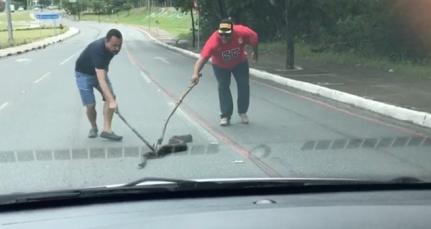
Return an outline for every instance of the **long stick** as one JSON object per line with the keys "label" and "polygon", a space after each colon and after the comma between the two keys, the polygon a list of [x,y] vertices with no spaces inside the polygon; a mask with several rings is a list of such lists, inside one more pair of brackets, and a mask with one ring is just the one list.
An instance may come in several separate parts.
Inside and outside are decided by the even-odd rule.
{"label": "long stick", "polygon": [[121,114],[117,108],[116,112],[115,112],[122,121],[135,133],[137,137],[141,139],[146,145],[148,147],[154,152],[155,152],[155,148],[152,146],[151,145],[148,141],[143,138],[140,133],[135,130],[127,121]]}
{"label": "long stick", "polygon": [[159,148],[163,141],[168,123],[170,119],[173,115],[177,109],[184,99],[189,93],[193,88],[195,85],[196,87],[196,83],[192,83],[183,94],[177,102],[174,108],[171,112],[167,118],[165,122],[162,130],[162,134],[160,138],[158,140],[156,144],[155,148],[156,152],[158,148]]}

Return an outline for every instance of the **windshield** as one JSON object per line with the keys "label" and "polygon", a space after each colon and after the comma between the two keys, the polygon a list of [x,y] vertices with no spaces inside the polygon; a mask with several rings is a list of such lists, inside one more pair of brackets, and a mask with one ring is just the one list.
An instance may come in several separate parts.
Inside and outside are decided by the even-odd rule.
{"label": "windshield", "polygon": [[431,108],[430,97],[431,3],[426,0],[364,0],[358,1],[320,0],[245,0],[177,0],[173,1],[139,0],[32,1],[16,0],[8,5],[0,0],[0,194],[25,193],[70,189],[80,189],[128,183],[146,177],[177,179],[254,178],[322,178],[370,180],[390,180],[401,177],[413,177],[428,183],[431,179]]}

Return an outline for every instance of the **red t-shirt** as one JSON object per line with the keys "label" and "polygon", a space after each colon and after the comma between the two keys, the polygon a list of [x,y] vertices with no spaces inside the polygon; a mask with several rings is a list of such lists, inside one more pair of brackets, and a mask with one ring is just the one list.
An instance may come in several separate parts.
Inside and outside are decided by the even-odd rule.
{"label": "red t-shirt", "polygon": [[238,64],[242,62],[247,58],[244,51],[244,46],[247,44],[251,45],[255,47],[258,42],[258,36],[256,32],[245,26],[241,25],[234,25],[233,30],[232,37],[229,43],[225,44],[222,43],[220,36],[217,31],[212,34],[205,44],[201,52],[201,57],[208,59],[212,57],[212,63],[217,66],[221,68],[228,69],[232,69]]}

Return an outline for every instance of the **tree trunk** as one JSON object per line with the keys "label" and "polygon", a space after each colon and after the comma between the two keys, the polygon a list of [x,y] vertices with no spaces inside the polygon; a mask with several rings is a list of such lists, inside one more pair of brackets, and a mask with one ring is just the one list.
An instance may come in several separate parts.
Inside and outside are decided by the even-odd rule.
{"label": "tree trunk", "polygon": [[195,48],[196,46],[196,40],[195,27],[195,23],[193,13],[193,7],[191,7],[190,10],[191,17],[192,27],[192,34],[193,38],[192,43],[192,47]]}
{"label": "tree trunk", "polygon": [[285,0],[285,22],[286,26],[285,30],[286,36],[286,69],[294,69],[294,55],[295,57],[294,50],[294,42],[293,27],[292,18],[289,11],[290,11],[290,0]]}
{"label": "tree trunk", "polygon": [[5,9],[7,16],[7,24],[8,36],[8,40],[9,46],[13,46],[14,42],[13,31],[12,19],[11,14],[11,10],[10,6],[11,0],[6,0],[5,3]]}
{"label": "tree trunk", "polygon": [[221,0],[216,1],[218,2],[219,8],[221,14],[221,18],[223,19],[227,18],[227,14],[225,8],[224,2]]}
{"label": "tree trunk", "polygon": [[80,21],[81,17],[80,13],[81,15],[81,7],[79,2],[77,2],[78,7],[77,12],[78,10],[78,21]]}

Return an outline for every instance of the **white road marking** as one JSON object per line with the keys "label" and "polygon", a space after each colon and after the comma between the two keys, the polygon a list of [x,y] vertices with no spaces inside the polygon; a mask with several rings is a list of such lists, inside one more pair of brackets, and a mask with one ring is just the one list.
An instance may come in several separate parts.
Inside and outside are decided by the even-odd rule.
{"label": "white road marking", "polygon": [[4,102],[0,107],[0,111],[7,107],[9,104],[8,102]]}
{"label": "white road marking", "polygon": [[37,84],[40,82],[45,78],[51,74],[51,72],[48,72],[46,73],[32,83]]}
{"label": "white road marking", "polygon": [[16,59],[16,62],[20,63],[25,62],[30,62],[31,60],[27,58],[18,58],[20,59]]}
{"label": "white road marking", "polygon": [[165,63],[166,64],[170,64],[170,62],[166,59],[162,57],[157,56],[155,57],[154,58],[154,59],[159,60]]}
{"label": "white road marking", "polygon": [[61,62],[60,61],[60,65],[63,65],[69,61],[77,55],[83,51],[84,50],[81,50],[73,54]]}
{"label": "white road marking", "polygon": [[151,79],[147,76],[144,72],[140,71],[140,74],[144,80],[148,83],[152,83]]}
{"label": "white road marking", "polygon": [[325,86],[342,86],[346,84],[342,83],[337,83],[323,82],[318,82],[315,84]]}
{"label": "white road marking", "polygon": [[304,69],[300,66],[295,65],[295,68],[293,69],[275,69],[276,71],[281,72],[288,72],[301,71]]}

